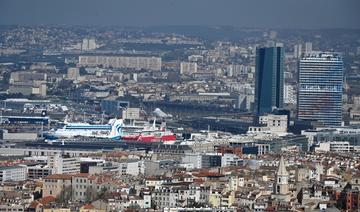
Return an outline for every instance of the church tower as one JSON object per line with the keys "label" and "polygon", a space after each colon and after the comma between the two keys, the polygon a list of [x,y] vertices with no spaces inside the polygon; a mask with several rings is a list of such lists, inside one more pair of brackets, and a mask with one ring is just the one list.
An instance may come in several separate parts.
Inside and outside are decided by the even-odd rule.
{"label": "church tower", "polygon": [[281,156],[281,157],[276,175],[276,180],[274,188],[274,194],[277,195],[287,195],[289,192],[288,182],[289,178],[289,173],[287,172],[283,156]]}

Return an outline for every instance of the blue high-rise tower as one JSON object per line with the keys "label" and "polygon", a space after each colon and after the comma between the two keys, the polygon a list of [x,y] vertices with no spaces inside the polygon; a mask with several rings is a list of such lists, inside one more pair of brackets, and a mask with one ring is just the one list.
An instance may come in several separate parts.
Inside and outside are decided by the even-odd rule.
{"label": "blue high-rise tower", "polygon": [[298,103],[298,119],[301,120],[318,121],[327,126],[341,126],[342,120],[342,99],[343,77],[343,61],[341,55],[334,53],[318,53],[314,52],[304,56],[300,61],[299,68],[299,80]]}
{"label": "blue high-rise tower", "polygon": [[255,83],[255,104],[254,108],[256,115],[262,115],[266,113],[271,113],[274,108],[282,108],[283,106],[284,75],[284,51],[283,47],[264,47],[256,49],[256,60]]}

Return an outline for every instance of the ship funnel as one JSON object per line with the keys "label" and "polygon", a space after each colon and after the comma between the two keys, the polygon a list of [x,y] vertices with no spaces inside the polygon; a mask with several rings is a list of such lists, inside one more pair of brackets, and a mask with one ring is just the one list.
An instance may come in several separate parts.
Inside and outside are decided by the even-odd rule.
{"label": "ship funnel", "polygon": [[122,119],[117,119],[112,123],[111,127],[110,138],[113,139],[118,140],[120,139],[122,135],[123,121]]}

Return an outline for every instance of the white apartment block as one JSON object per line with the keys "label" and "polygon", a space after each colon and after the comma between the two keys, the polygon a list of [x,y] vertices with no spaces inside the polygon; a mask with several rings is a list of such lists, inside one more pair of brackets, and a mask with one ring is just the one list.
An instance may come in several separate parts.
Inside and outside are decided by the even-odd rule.
{"label": "white apartment block", "polygon": [[248,133],[255,134],[263,133],[272,134],[279,134],[286,133],[287,131],[287,125],[288,121],[287,119],[287,115],[282,115],[266,114],[268,115],[260,116],[259,119],[259,124],[263,126],[253,126],[249,127]]}
{"label": "white apartment block", "polygon": [[115,56],[79,56],[79,65],[82,66],[88,66],[93,67],[102,65],[103,67],[108,68],[112,67],[113,68],[126,68],[138,70],[143,69],[149,70],[160,71],[161,69],[162,62],[160,57],[137,57]]}
{"label": "white apartment block", "polygon": [[222,157],[221,165],[222,167],[233,166],[237,166],[242,165],[243,161],[241,158],[234,154],[224,154]]}
{"label": "white apartment block", "polygon": [[0,181],[1,183],[9,181],[22,181],[26,180],[26,174],[27,172],[26,167],[22,167],[18,166],[7,167],[3,166],[4,167],[0,167]]}
{"label": "white apartment block", "polygon": [[296,99],[297,99],[295,90],[294,86],[290,85],[285,85],[284,88],[284,103],[287,104],[296,104]]}
{"label": "white apartment block", "polygon": [[191,62],[181,62],[180,65],[180,74],[189,75],[190,75],[197,72],[197,63]]}
{"label": "white apartment block", "polygon": [[80,171],[80,162],[79,158],[73,157],[64,157],[60,155],[52,155],[54,156],[49,156],[48,161],[48,167],[52,170],[52,174],[66,174],[79,173]]}

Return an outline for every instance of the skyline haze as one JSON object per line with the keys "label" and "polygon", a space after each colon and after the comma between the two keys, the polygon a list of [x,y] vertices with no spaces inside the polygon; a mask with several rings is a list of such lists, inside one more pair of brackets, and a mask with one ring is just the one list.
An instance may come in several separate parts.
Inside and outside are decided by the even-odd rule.
{"label": "skyline haze", "polygon": [[35,0],[31,1],[11,0],[0,0],[0,25],[83,25],[106,26],[154,26],[203,25],[207,26],[218,25],[226,25],[240,27],[269,28],[319,29],[332,28],[360,28],[360,1],[356,0],[305,0],[301,1],[285,0],[229,0],[225,2],[214,0],[184,0],[180,1],[174,0],[155,0],[151,1],[139,0],[124,0],[120,1],[112,0],[103,1],[87,0],[70,1],[70,0],[57,1]]}

